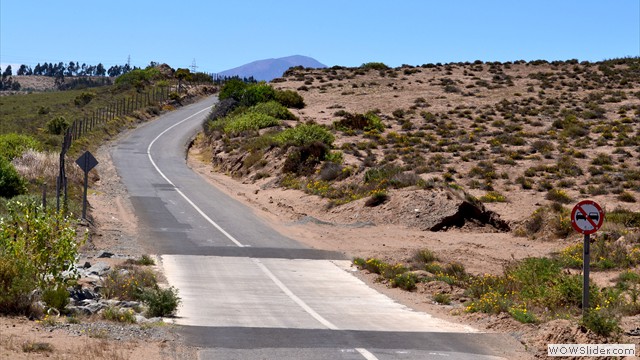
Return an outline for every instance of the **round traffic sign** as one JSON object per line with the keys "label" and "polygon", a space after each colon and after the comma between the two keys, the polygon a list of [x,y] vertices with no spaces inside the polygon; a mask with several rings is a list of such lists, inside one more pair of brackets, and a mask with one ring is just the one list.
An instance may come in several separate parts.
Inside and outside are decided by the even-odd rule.
{"label": "round traffic sign", "polygon": [[575,205],[571,213],[571,222],[574,229],[578,232],[586,235],[595,233],[603,224],[605,215],[600,205],[593,201],[589,200],[584,200]]}

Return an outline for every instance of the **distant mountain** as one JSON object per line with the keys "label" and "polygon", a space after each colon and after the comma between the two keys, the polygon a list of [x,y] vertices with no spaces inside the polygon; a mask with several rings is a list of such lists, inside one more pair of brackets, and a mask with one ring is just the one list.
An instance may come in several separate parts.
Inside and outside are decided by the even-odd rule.
{"label": "distant mountain", "polygon": [[219,76],[230,76],[249,77],[253,76],[257,80],[270,81],[275,78],[281,77],[285,71],[291,67],[298,66],[302,66],[306,68],[326,68],[327,66],[310,57],[297,55],[279,58],[259,60],[231,69],[218,73]]}

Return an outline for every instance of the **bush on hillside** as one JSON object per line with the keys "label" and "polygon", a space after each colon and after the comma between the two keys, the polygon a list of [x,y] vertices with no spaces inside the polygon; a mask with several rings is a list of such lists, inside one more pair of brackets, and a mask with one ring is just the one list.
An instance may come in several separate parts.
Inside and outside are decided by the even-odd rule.
{"label": "bush on hillside", "polygon": [[327,145],[322,142],[316,141],[297,147],[292,151],[289,154],[283,166],[283,173],[293,173],[299,175],[310,175],[314,173],[317,165],[325,158],[329,151]]}
{"label": "bush on hillside", "polygon": [[74,104],[77,106],[81,107],[88,104],[92,100],[96,97],[96,93],[92,92],[82,92],[81,94],[77,96],[74,100]]}
{"label": "bush on hillside", "polygon": [[115,80],[115,84],[117,87],[127,89],[133,87],[137,89],[142,89],[146,86],[150,84],[154,80],[161,79],[162,75],[157,68],[150,67],[146,69],[136,69],[128,72],[120,76]]}
{"label": "bush on hillside", "polygon": [[222,101],[228,99],[233,99],[237,102],[240,102],[245,91],[248,86],[248,84],[243,81],[239,79],[233,79],[227,80],[221,88],[219,94],[219,100]]}
{"label": "bush on hillside", "polygon": [[275,100],[284,106],[288,108],[302,109],[305,105],[303,97],[296,92],[292,90],[276,90],[275,96]]}
{"label": "bush on hillside", "polygon": [[361,69],[368,70],[386,70],[390,68],[385,64],[381,62],[369,62],[367,63],[363,63],[360,67]]}
{"label": "bush on hillside", "polygon": [[285,147],[290,146],[305,146],[317,142],[323,143],[330,148],[335,138],[326,128],[317,124],[301,124],[293,128],[289,128],[278,134],[275,137],[276,142],[281,146]]}
{"label": "bush on hillside", "polygon": [[0,156],[0,197],[9,198],[22,194],[26,193],[27,189],[26,182],[18,173],[12,163],[5,158]]}
{"label": "bush on hillside", "polygon": [[355,130],[361,130],[368,131],[375,130],[381,132],[384,130],[384,125],[381,120],[374,112],[369,112],[365,114],[356,114],[346,113],[343,115],[343,119],[334,122],[334,127],[338,130],[344,131]]}
{"label": "bush on hillside", "polygon": [[40,150],[42,147],[38,141],[31,137],[26,135],[22,135],[14,133],[9,133],[0,135],[0,158],[4,158],[10,161],[19,156],[24,152],[29,149]]}
{"label": "bush on hillside", "polygon": [[237,134],[246,131],[253,130],[257,130],[268,127],[280,125],[281,121],[273,117],[263,113],[255,112],[246,112],[242,114],[234,117],[225,122],[224,132],[230,134]]}
{"label": "bush on hillside", "polygon": [[294,120],[297,118],[284,106],[276,101],[270,101],[268,102],[260,103],[248,109],[248,112],[261,113],[273,117],[277,119],[290,120]]}
{"label": "bush on hillside", "polygon": [[58,135],[62,135],[68,129],[70,125],[66,119],[62,116],[57,116],[46,123],[47,131],[51,134]]}
{"label": "bush on hillside", "polygon": [[252,84],[248,85],[243,94],[240,100],[240,104],[244,106],[250,107],[260,103],[269,101],[275,99],[275,90],[269,85],[264,82],[258,82],[260,83]]}

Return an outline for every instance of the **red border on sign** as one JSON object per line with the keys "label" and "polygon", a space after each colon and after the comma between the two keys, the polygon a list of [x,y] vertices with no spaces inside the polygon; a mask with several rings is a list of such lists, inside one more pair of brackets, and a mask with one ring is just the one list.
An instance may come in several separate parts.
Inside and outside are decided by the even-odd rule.
{"label": "red border on sign", "polygon": [[[571,219],[572,227],[578,232],[586,235],[596,233],[602,225],[604,221],[604,212],[598,203],[594,201],[590,200],[584,200],[576,204],[573,209],[571,213]],[[582,213],[587,221],[594,227],[590,230],[583,230],[577,225],[577,221],[576,217],[578,212]],[[590,205],[594,206],[597,210],[599,214],[599,218],[597,224],[588,216],[587,212],[583,209],[583,205]]]}

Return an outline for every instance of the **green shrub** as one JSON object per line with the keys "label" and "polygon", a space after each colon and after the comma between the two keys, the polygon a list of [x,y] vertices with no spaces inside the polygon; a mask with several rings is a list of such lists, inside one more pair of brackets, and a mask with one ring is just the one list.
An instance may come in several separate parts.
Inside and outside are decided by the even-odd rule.
{"label": "green shrub", "polygon": [[381,275],[386,279],[393,280],[398,275],[406,273],[408,270],[408,268],[402,264],[398,263],[398,264],[391,265],[389,264],[382,269],[382,271]]}
{"label": "green shrub", "polygon": [[[285,173],[293,173],[306,176],[315,173],[315,168],[326,156],[329,151],[328,146],[321,142],[313,142],[307,145],[297,147],[295,150],[290,152],[283,165],[282,171]],[[323,191],[316,194],[319,195],[324,196]]]}
{"label": "green shrub", "polygon": [[282,147],[290,146],[304,146],[309,145],[315,142],[320,142],[330,147],[335,139],[333,135],[324,127],[316,124],[300,124],[294,128],[287,129],[274,136],[275,141]]}
{"label": "green shrub", "polygon": [[30,266],[34,267],[37,274],[37,281],[41,288],[64,284],[69,277],[64,273],[77,273],[75,266],[76,257],[78,253],[79,244],[76,240],[76,231],[70,218],[52,209],[46,210],[32,202],[26,203],[12,201],[7,204],[7,215],[0,220],[0,255],[11,256],[30,262]]}
{"label": "green shrub", "polygon": [[68,121],[62,116],[58,116],[54,118],[47,122],[46,126],[47,130],[50,134],[59,135],[63,134],[69,127],[70,125]]}
{"label": "green shrub", "polygon": [[175,311],[181,302],[177,289],[173,287],[165,289],[155,288],[145,289],[141,295],[141,299],[148,307],[147,315],[151,317],[165,317],[173,315]]}
{"label": "green shrub", "polygon": [[144,254],[138,259],[128,259],[125,261],[125,265],[136,265],[147,266],[151,266],[155,265],[155,261],[154,260],[151,256]]}
{"label": "green shrub", "polygon": [[106,320],[124,323],[132,324],[137,322],[134,311],[131,309],[121,309],[117,307],[111,306],[106,308],[102,312],[102,317]]}
{"label": "green shrub", "polygon": [[385,165],[381,167],[372,168],[367,170],[364,175],[364,182],[373,184],[385,182],[388,183],[393,176],[402,172],[402,168],[394,165]]}
{"label": "green shrub", "polygon": [[354,264],[358,265],[363,269],[367,270],[373,273],[379,274],[381,275],[382,273],[389,265],[382,261],[376,258],[372,258],[365,260],[361,258],[354,259]]}
{"label": "green shrub", "polygon": [[104,298],[111,299],[128,300],[126,301],[137,300],[141,300],[142,293],[143,289],[157,287],[157,282],[156,277],[152,270],[148,269],[141,269],[136,267],[132,267],[124,271],[118,268],[109,271],[103,278],[101,282],[101,293]]}
{"label": "green shrub", "polygon": [[246,131],[253,130],[255,131],[263,128],[280,125],[281,121],[273,117],[263,113],[255,112],[245,112],[240,115],[230,118],[225,122],[224,131],[225,133],[236,134]]}
{"label": "green shrub", "polygon": [[250,107],[262,102],[266,102],[275,99],[275,90],[269,85],[264,82],[260,82],[255,84],[250,84],[246,87],[244,92],[239,100],[241,106],[245,106]]}
{"label": "green shrub", "polygon": [[504,273],[507,278],[513,280],[513,285],[517,290],[519,298],[525,300],[535,300],[547,296],[555,280],[559,277],[562,270],[558,262],[548,258],[526,258],[518,262],[507,266]]}
{"label": "green shrub", "polygon": [[80,107],[86,105],[94,99],[96,95],[96,93],[92,92],[82,92],[81,94],[77,96],[74,100],[75,105]]}
{"label": "green shrub", "polygon": [[481,312],[491,314],[497,314],[508,311],[512,303],[512,301],[507,294],[497,291],[490,291],[481,295],[479,299],[472,301],[470,305],[467,306],[465,310],[468,312]]}
{"label": "green shrub", "polygon": [[414,256],[414,259],[419,262],[424,264],[433,262],[438,260],[438,259],[434,252],[428,249],[421,249],[416,252]]}
{"label": "green shrub", "polygon": [[635,203],[636,201],[636,200],[633,194],[627,191],[624,191],[617,196],[618,200],[625,202],[631,203]]}
{"label": "green shrub", "polygon": [[115,83],[117,87],[126,89],[129,88],[134,87],[137,89],[142,89],[146,86],[150,84],[154,80],[162,79],[162,75],[159,70],[153,67],[150,67],[146,69],[136,69],[128,72],[116,78]]}
{"label": "green shrub", "polygon": [[618,208],[606,213],[605,222],[612,223],[620,224],[626,227],[640,227],[640,212],[634,212],[626,209]]}
{"label": "green shrub", "polygon": [[505,202],[507,201],[506,197],[502,194],[496,191],[491,191],[485,194],[486,195],[481,196],[479,200],[486,203],[489,202]]}
{"label": "green shrub", "polygon": [[405,290],[410,291],[416,288],[417,276],[416,274],[409,272],[404,272],[396,275],[392,278],[391,283],[393,287],[399,287]]}
{"label": "green shrub", "polygon": [[274,101],[267,101],[269,102],[260,103],[248,109],[248,112],[252,112],[264,114],[273,117],[277,119],[290,120],[295,120],[296,118],[287,108],[278,102]]}
{"label": "green shrub", "polygon": [[609,309],[594,310],[589,311],[583,318],[581,324],[588,329],[599,335],[607,337],[612,335],[622,332],[617,319]]}
{"label": "green shrub", "polygon": [[613,160],[611,156],[607,154],[603,153],[598,153],[594,158],[591,163],[594,165],[602,166],[605,165],[613,165]]}
{"label": "green shrub", "polygon": [[28,149],[41,150],[42,146],[37,140],[30,136],[13,133],[9,133],[0,135],[0,157],[10,161],[17,157],[18,157]]}
{"label": "green shrub", "polygon": [[181,98],[181,96],[176,92],[171,92],[169,95],[169,99],[173,101],[180,102]]}
{"label": "green shrub", "polygon": [[11,254],[5,254],[0,250],[0,314],[13,315],[27,315],[33,302],[32,293],[37,287],[37,275],[36,270],[32,263],[24,256],[17,257]]}
{"label": "green shrub", "polygon": [[[604,270],[616,268],[621,268],[632,267],[640,263],[640,258],[636,258],[631,254],[634,250],[630,249],[619,243],[606,239],[606,237],[598,237],[594,243],[590,246],[591,254],[591,260],[590,264],[592,268],[597,269]],[[578,269],[582,267],[583,245],[581,242],[567,247],[560,252],[557,256],[558,259],[564,266]]]}
{"label": "green shrub", "polygon": [[378,115],[372,112],[368,112],[365,114],[357,114],[345,113],[342,120],[336,121],[332,124],[337,130],[344,131],[357,130],[372,131],[374,130],[380,132],[384,131],[384,125],[382,121]]}
{"label": "green shrub", "polygon": [[42,293],[42,299],[49,308],[53,308],[57,310],[62,313],[70,301],[69,297],[69,293],[64,286],[58,286],[45,289]]}
{"label": "green shrub", "polygon": [[379,190],[377,191],[373,191],[370,197],[366,201],[364,205],[367,207],[374,207],[382,204],[388,200],[389,198],[388,194],[383,190]]}
{"label": "green shrub", "polygon": [[547,192],[545,199],[553,201],[560,203],[565,204],[571,203],[573,201],[571,197],[564,191],[560,189],[552,189]]}
{"label": "green shrub", "polygon": [[230,79],[224,83],[220,90],[219,95],[219,100],[221,101],[227,99],[233,99],[239,103],[245,91],[248,86],[248,84],[243,81],[239,79]]}
{"label": "green shrub", "polygon": [[339,151],[331,151],[333,152],[329,152],[325,157],[325,160],[332,163],[339,165],[343,163],[344,161],[344,157],[343,152]]}
{"label": "green shrub", "polygon": [[390,68],[385,64],[381,62],[369,62],[367,63],[363,63],[360,67],[361,69],[366,70],[386,70]]}
{"label": "green shrub", "polygon": [[525,304],[520,305],[522,306],[512,306],[508,311],[511,316],[518,321],[522,323],[535,323],[538,321],[534,313],[528,310]]}
{"label": "green shrub", "polygon": [[448,305],[451,303],[451,299],[449,294],[441,293],[437,293],[433,295],[433,299],[436,303],[444,305]]}
{"label": "green shrub", "polygon": [[275,101],[276,101],[286,107],[289,108],[301,109],[305,107],[304,98],[296,92],[292,90],[275,90]]}
{"label": "green shrub", "polygon": [[27,189],[27,182],[20,176],[11,162],[4,157],[0,157],[0,197],[9,198],[22,194],[26,193]]}

